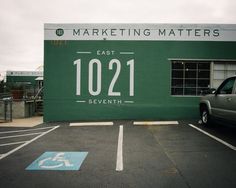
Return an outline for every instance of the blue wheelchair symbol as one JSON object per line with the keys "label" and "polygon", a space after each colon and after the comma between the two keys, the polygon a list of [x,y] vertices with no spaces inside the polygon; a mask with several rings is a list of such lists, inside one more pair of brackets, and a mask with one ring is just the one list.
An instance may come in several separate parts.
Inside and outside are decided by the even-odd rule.
{"label": "blue wheelchair symbol", "polygon": [[26,170],[79,170],[82,164],[88,153],[89,152],[46,152],[42,155],[26,168]]}

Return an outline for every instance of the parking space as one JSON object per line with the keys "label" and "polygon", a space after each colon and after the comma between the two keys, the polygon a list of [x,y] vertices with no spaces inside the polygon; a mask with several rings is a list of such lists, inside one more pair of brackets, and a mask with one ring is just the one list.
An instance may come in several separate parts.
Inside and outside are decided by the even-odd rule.
{"label": "parking space", "polygon": [[[156,127],[152,127],[150,131],[154,132],[155,137],[160,144],[169,158],[174,163],[190,186],[191,187],[235,187],[236,182],[235,179],[236,175],[232,172],[236,170],[236,164],[235,159],[236,155],[235,151],[219,142],[189,126],[189,121],[181,124],[182,126],[175,128],[165,127],[167,128]],[[220,137],[226,137],[225,133],[221,133],[224,134]],[[199,128],[204,129],[201,125],[198,125]],[[217,136],[221,136],[219,132]],[[216,131],[209,131],[208,132]]]}
{"label": "parking space", "polygon": [[213,122],[211,126],[210,127],[206,127],[199,123],[195,121],[196,122],[190,122],[187,124],[191,124],[212,135],[234,146],[236,146],[236,141],[235,137],[236,133],[236,127],[235,127],[231,125],[221,123]]}
{"label": "parking space", "polygon": [[[23,141],[29,141],[44,133],[49,132],[31,142],[10,155],[0,160],[0,177],[1,187],[107,187],[196,187],[236,187],[235,175],[236,165],[236,152],[217,141],[193,128],[189,124],[197,124],[194,121],[190,122],[180,121],[171,125],[165,124],[152,126],[148,124],[134,126],[132,121],[114,121],[110,126],[104,125],[70,126],[66,123],[59,123],[59,127],[51,126],[47,129],[38,129],[22,132],[12,132],[0,134],[0,137],[31,134],[35,135],[22,136]],[[57,170],[56,167],[68,166],[72,167],[75,163],[69,155],[76,152],[81,153],[87,153],[81,162],[79,170]],[[52,165],[56,170],[36,170],[27,169],[36,159],[43,167]],[[20,137],[11,137],[0,140],[2,144],[8,144],[2,142],[5,139],[19,139]],[[21,142],[21,140],[9,140],[9,143]],[[9,146],[10,151],[12,146],[18,147],[21,143]],[[231,144],[235,143],[230,134]],[[77,156],[78,161],[81,156]],[[200,129],[202,125],[198,125]]]}

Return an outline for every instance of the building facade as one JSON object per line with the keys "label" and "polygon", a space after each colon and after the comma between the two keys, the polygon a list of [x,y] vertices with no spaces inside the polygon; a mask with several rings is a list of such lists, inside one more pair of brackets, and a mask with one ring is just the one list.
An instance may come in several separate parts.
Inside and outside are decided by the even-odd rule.
{"label": "building facade", "polygon": [[165,120],[199,118],[198,108],[199,97],[204,94],[211,88],[216,88],[225,78],[236,74],[236,25],[168,24],[45,24],[44,57],[44,121],[108,120],[113,119],[152,119]]}
{"label": "building facade", "polygon": [[7,71],[6,74],[6,84],[9,91],[13,89],[20,89],[24,90],[24,98],[30,97],[34,97],[37,93],[39,89],[43,87],[43,71]]}

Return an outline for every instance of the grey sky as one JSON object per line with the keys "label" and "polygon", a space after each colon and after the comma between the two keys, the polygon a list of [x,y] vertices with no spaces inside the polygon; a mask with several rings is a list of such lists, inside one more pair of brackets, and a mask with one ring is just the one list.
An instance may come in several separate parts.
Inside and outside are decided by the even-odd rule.
{"label": "grey sky", "polygon": [[0,13],[0,37],[1,41],[0,50],[0,73],[9,70],[34,70],[39,66],[43,64],[43,24],[46,23],[227,23],[236,24],[236,0],[230,0],[162,0],[88,0],[42,0],[38,1],[28,0],[1,0]]}

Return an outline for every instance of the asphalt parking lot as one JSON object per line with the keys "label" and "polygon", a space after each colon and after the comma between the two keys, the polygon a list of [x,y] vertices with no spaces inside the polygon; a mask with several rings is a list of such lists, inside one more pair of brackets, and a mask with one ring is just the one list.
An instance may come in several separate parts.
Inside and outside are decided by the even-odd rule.
{"label": "asphalt parking lot", "polygon": [[[236,187],[236,152],[233,147],[236,146],[236,128],[221,126],[214,126],[211,128],[204,128],[195,121],[179,121],[179,125],[134,126],[132,121],[115,121],[113,125],[101,126],[94,126],[72,127],[67,123],[42,124],[33,128],[0,128],[0,162],[0,187],[70,187],[107,188],[152,187],[199,188]],[[67,166],[71,167],[73,162],[67,157],[66,152],[80,152],[86,154],[81,162],[79,170],[58,170],[58,167]],[[27,169],[33,162],[46,152],[48,152],[47,158],[42,159],[35,163],[36,166],[44,165],[49,167],[52,163],[47,163],[46,160],[57,161],[52,169],[46,168],[39,170]],[[225,142],[226,145],[188,125],[191,124]],[[52,154],[49,152],[56,152]]]}

